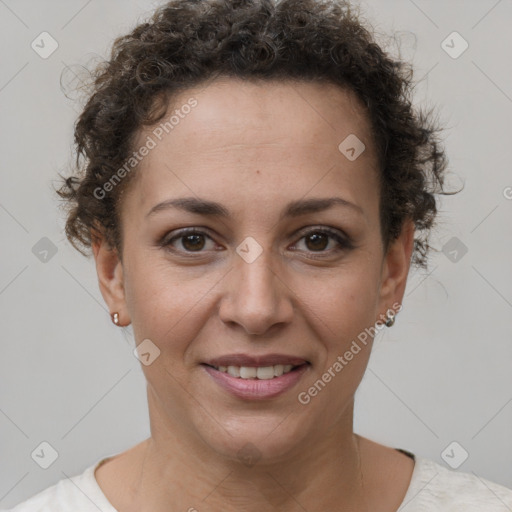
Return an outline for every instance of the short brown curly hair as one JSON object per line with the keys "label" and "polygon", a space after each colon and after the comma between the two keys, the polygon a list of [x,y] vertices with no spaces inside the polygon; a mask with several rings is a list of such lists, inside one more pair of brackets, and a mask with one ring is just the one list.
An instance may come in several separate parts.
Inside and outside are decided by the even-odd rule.
{"label": "short brown curly hair", "polygon": [[75,127],[76,161],[77,174],[66,178],[57,193],[67,204],[66,237],[84,255],[98,236],[102,236],[122,257],[122,242],[119,213],[120,196],[135,174],[135,170],[101,199],[93,192],[108,182],[133,152],[133,143],[140,127],[158,122],[165,115],[169,100],[174,94],[219,76],[269,80],[326,81],[354,91],[366,109],[373,131],[380,168],[380,217],[382,237],[385,248],[400,234],[404,221],[411,217],[416,227],[412,264],[426,268],[429,236],[437,213],[435,194],[448,194],[442,189],[447,159],[438,139],[439,129],[432,120],[432,111],[415,111],[412,106],[412,71],[410,65],[387,55],[364,26],[348,1],[340,0],[173,0],[157,9],[151,19],[135,27],[132,32],[114,41],[110,59],[97,67],[93,74],[92,91]]}

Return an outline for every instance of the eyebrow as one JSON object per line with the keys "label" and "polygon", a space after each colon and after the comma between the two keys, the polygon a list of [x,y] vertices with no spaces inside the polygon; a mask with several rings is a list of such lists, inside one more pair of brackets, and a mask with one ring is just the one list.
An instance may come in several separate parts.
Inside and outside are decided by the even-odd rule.
{"label": "eyebrow", "polygon": [[[228,209],[221,204],[213,201],[191,197],[178,198],[166,200],[152,207],[146,215],[146,218],[156,213],[170,209],[177,209],[191,213],[207,216],[229,218],[231,215]],[[337,197],[331,197],[327,198],[315,198],[292,201],[285,208],[280,217],[280,220],[287,217],[297,217],[302,215],[324,211],[329,209],[336,205],[351,209],[363,215],[364,213],[361,207],[344,199]]]}

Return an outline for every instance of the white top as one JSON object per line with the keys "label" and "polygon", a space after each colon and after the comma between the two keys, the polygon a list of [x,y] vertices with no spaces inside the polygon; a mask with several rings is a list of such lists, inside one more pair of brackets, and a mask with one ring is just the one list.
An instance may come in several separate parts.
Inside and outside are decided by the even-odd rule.
{"label": "white top", "polygon": [[[416,456],[414,469],[408,490],[397,512],[512,512],[512,490],[469,473],[458,472],[444,467],[429,459]],[[63,479],[9,510],[0,510],[2,512],[117,512],[104,495],[95,478],[94,471],[103,462],[116,454],[112,454],[90,466],[81,474],[67,479]]]}

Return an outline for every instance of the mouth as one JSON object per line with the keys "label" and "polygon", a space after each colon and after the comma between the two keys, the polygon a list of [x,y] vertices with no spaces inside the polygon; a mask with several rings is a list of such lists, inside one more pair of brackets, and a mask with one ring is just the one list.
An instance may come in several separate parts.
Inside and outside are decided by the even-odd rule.
{"label": "mouth", "polygon": [[219,388],[224,392],[244,400],[268,400],[279,396],[295,387],[312,365],[308,362],[303,360],[298,364],[278,364],[261,366],[235,365],[217,365],[206,363],[200,365]]}

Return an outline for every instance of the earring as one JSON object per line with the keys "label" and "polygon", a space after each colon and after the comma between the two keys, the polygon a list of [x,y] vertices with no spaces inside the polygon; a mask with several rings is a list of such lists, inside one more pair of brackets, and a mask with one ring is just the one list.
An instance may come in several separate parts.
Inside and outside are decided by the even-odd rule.
{"label": "earring", "polygon": [[111,316],[112,321],[115,325],[119,325],[119,314],[116,312],[114,312]]}
{"label": "earring", "polygon": [[393,326],[395,322],[395,314],[392,310],[388,310],[386,314],[387,319],[385,322],[386,327],[388,327],[388,328]]}

